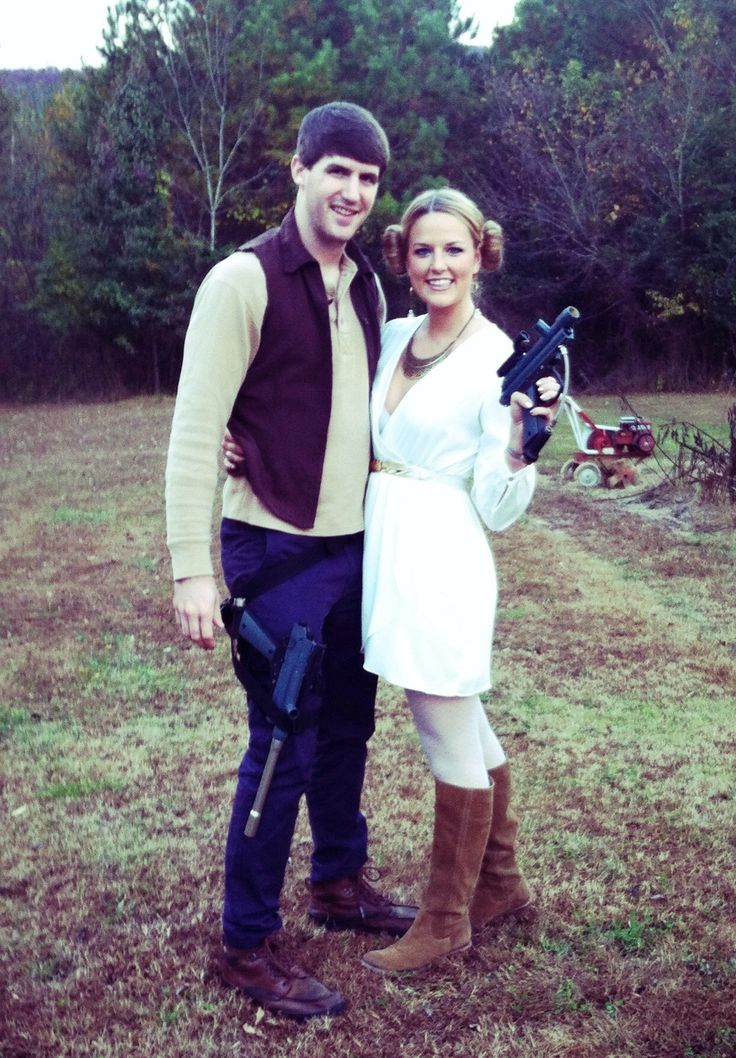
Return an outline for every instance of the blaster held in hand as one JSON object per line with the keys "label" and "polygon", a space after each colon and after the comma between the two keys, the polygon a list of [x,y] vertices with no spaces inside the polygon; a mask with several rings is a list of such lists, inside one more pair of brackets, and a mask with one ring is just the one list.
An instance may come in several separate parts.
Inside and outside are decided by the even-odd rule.
{"label": "blaster held in hand", "polygon": [[[509,406],[513,392],[524,392],[537,407],[540,403],[536,382],[544,376],[555,376],[564,390],[564,380],[560,373],[564,344],[574,340],[573,326],[580,319],[580,313],[575,307],[571,306],[563,310],[551,326],[540,319],[534,326],[540,336],[533,346],[528,332],[522,331],[514,343],[514,352],[498,370],[498,374],[503,380],[500,401],[502,405]],[[543,417],[526,414],[524,418],[523,453],[527,463],[535,462],[542,448],[552,434],[553,424]]]}

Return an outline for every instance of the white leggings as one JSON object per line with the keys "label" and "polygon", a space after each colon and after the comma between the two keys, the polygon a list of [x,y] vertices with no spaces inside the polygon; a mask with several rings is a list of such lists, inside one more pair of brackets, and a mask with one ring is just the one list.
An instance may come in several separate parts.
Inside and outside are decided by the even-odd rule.
{"label": "white leggings", "polygon": [[503,749],[490,725],[478,695],[460,698],[434,696],[407,689],[406,694],[414,718],[420,741],[433,775],[442,782],[465,788],[487,788],[489,784],[488,771],[502,765],[506,759]]}

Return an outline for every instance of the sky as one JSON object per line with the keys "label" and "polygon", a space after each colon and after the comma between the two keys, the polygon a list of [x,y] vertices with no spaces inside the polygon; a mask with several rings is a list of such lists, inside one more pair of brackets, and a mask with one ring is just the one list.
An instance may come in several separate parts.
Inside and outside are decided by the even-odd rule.
{"label": "sky", "polygon": [[[97,49],[102,42],[102,31],[106,24],[108,7],[113,6],[113,0],[69,0],[65,3],[58,0],[17,0],[12,5],[12,16],[6,12],[0,36],[0,69],[40,69],[51,67],[79,69],[84,65],[98,65],[100,60]],[[460,4],[463,15],[474,15],[480,24],[476,43],[486,44],[490,42],[494,25],[508,23],[512,18],[516,0],[461,0]]]}

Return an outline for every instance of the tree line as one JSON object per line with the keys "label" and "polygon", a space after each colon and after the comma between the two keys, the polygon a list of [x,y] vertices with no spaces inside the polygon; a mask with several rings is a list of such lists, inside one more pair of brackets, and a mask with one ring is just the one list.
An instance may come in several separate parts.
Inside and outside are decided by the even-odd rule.
{"label": "tree line", "polygon": [[[453,0],[182,0],[126,0],[110,8],[101,65],[78,72],[0,75],[0,306],[4,321],[0,360],[1,397],[22,400],[169,391],[176,387],[184,332],[196,286],[213,262],[279,219],[293,198],[288,166],[301,116],[313,106],[337,98],[359,102],[374,112],[389,133],[394,157],[361,240],[380,271],[380,233],[417,190],[449,183],[468,192],[507,231],[506,269],[481,292],[485,311],[511,333],[574,303],[583,315],[573,358],[579,387],[680,388],[733,385],[736,372],[736,11],[731,0],[519,0],[514,23],[497,31],[491,48],[459,43],[469,24]],[[407,311],[407,288],[381,271],[392,316]]]}

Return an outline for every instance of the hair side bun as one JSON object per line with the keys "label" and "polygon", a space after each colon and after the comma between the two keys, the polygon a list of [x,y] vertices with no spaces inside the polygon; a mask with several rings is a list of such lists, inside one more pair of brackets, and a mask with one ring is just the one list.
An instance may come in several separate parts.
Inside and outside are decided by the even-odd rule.
{"label": "hair side bun", "polygon": [[382,242],[383,253],[389,272],[394,275],[400,276],[406,273],[406,261],[402,235],[402,227],[398,224],[391,224],[384,231]]}
{"label": "hair side bun", "polygon": [[503,262],[503,249],[504,241],[502,227],[496,222],[488,219],[483,225],[480,249],[481,265],[486,271],[496,272],[501,269]]}

